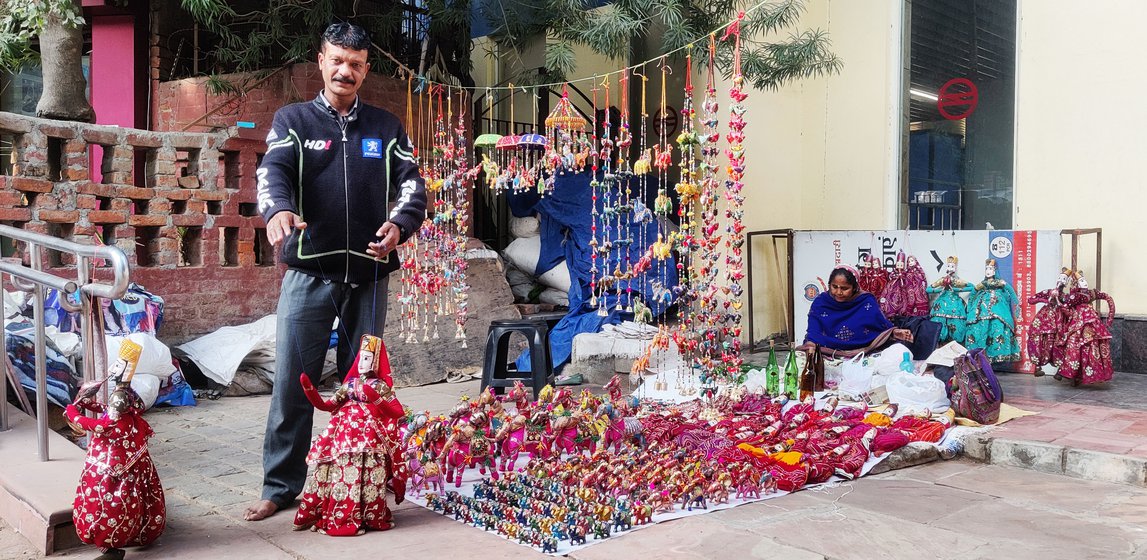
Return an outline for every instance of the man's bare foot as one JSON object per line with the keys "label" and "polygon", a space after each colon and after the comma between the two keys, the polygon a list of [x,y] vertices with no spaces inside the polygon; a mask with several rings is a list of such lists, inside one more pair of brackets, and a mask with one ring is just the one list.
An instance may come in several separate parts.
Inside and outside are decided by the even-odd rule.
{"label": "man's bare foot", "polygon": [[244,517],[246,521],[259,521],[271,516],[280,508],[273,502],[269,500],[262,500],[247,508]]}

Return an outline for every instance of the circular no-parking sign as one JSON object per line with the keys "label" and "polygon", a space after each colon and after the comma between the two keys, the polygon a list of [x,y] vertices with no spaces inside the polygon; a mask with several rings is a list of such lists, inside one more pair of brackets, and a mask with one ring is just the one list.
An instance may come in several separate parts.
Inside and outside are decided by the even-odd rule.
{"label": "circular no-parking sign", "polygon": [[945,83],[939,90],[937,104],[938,111],[948,120],[957,120],[966,118],[972,114],[978,105],[978,89],[971,81],[965,78],[955,78]]}

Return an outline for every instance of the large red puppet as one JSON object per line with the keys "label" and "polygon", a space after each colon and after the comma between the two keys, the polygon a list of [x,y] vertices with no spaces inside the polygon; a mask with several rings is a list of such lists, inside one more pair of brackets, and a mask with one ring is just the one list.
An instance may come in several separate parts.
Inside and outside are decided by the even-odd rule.
{"label": "large red puppet", "polygon": [[406,466],[403,460],[399,424],[404,412],[393,391],[389,360],[382,339],[364,334],[355,364],[341,386],[330,400],[323,400],[305,373],[299,377],[307,397],[316,408],[333,413],[328,426],[314,442],[306,460],[311,468],[294,522],[296,530],[310,529],[334,536],[351,536],[363,534],[367,529],[386,530],[392,527],[392,513],[387,505],[386,493],[388,484],[393,488],[396,503],[401,503],[405,498]]}

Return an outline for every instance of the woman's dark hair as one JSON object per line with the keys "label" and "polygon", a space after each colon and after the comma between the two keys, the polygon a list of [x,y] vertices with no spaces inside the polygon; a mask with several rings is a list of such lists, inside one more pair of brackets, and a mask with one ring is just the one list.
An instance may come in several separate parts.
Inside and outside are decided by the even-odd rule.
{"label": "woman's dark hair", "polygon": [[854,273],[850,270],[846,268],[836,268],[832,270],[829,278],[829,282],[831,285],[832,280],[841,275],[852,288],[854,294],[859,294],[861,291],[858,281]]}
{"label": "woman's dark hair", "polygon": [[337,22],[331,24],[324,32],[322,38],[322,45],[329,44],[335,46],[357,51],[369,50],[371,43],[369,35],[365,29],[355,24],[346,22]]}

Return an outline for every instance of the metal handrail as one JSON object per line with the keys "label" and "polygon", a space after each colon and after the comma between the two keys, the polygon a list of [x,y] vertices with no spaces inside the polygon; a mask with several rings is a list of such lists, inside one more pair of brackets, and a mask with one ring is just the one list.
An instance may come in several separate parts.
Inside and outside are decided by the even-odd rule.
{"label": "metal handrail", "polygon": [[[130,271],[126,255],[118,247],[86,245],[0,224],[0,237],[26,243],[28,264],[0,260],[0,286],[4,285],[4,275],[10,275],[14,286],[34,294],[34,311],[36,370],[36,412],[38,451],[41,462],[49,460],[47,402],[46,345],[44,318],[45,287],[58,290],[64,296],[60,298],[61,306],[80,313],[81,340],[83,345],[83,374],[85,382],[96,379],[95,364],[95,333],[90,319],[93,302],[99,298],[118,299],[126,292],[130,281]],[[42,251],[43,247],[76,256],[73,279],[43,271]],[[110,284],[91,281],[88,262],[93,259],[102,259],[110,265],[113,280]],[[0,375],[0,431],[7,431],[9,427],[7,395],[8,371]],[[7,351],[7,328],[0,328],[0,347]],[[0,298],[0,314],[7,316],[6,304]],[[79,294],[79,305],[74,304],[68,297],[74,294]]]}

